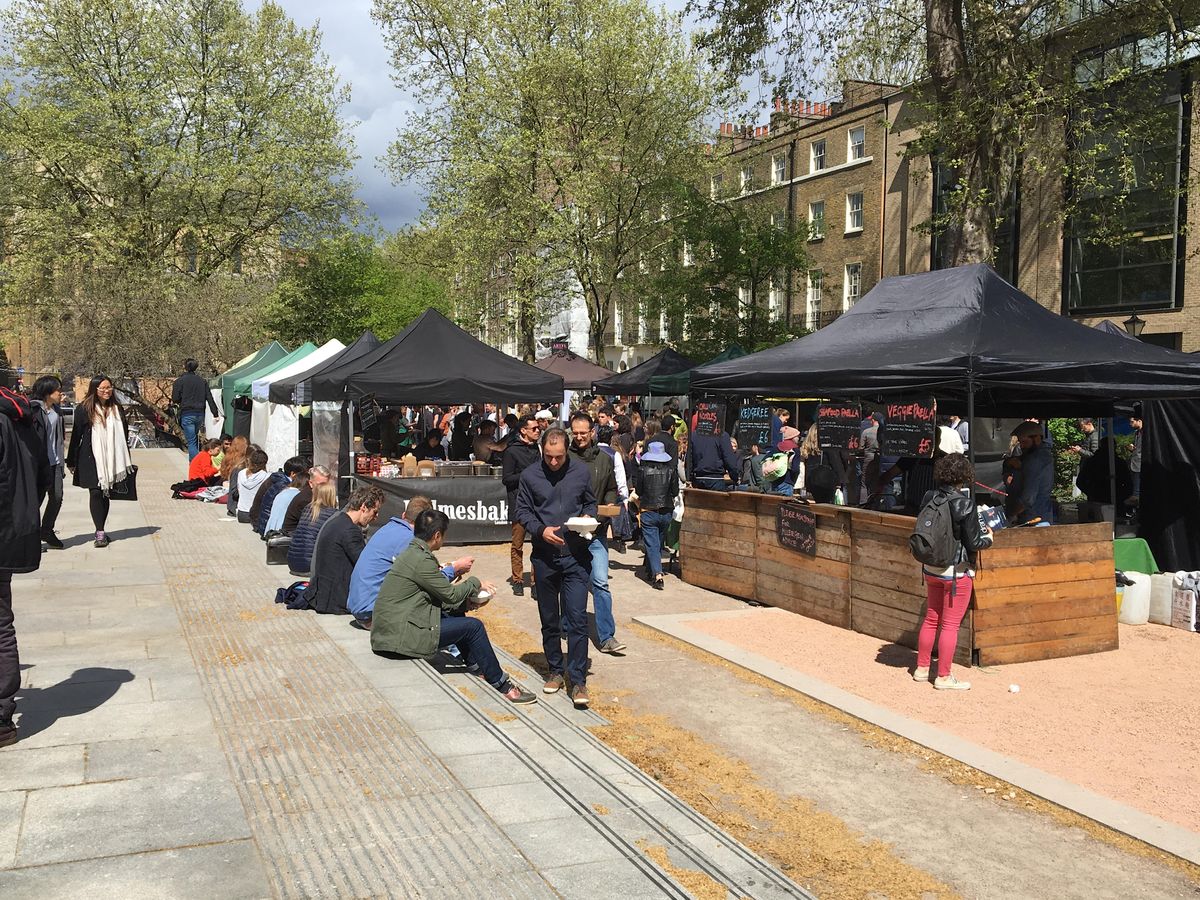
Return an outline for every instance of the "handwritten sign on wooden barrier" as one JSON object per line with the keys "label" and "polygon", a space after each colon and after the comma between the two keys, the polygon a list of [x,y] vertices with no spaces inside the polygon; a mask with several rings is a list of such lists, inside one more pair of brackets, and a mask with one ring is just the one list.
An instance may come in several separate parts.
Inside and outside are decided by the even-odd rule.
{"label": "handwritten sign on wooden barrier", "polygon": [[839,447],[853,452],[861,447],[862,411],[860,405],[841,403],[827,403],[819,405],[817,413],[817,422],[819,446],[823,449]]}
{"label": "handwritten sign on wooden barrier", "polygon": [[816,556],[816,514],[811,508],[797,503],[784,503],[779,506],[777,514],[777,536],[781,546],[812,556]]}
{"label": "handwritten sign on wooden barrier", "polygon": [[911,457],[930,458],[936,445],[936,400],[931,399],[888,403],[886,407],[886,420],[881,430],[880,442],[883,454]]}

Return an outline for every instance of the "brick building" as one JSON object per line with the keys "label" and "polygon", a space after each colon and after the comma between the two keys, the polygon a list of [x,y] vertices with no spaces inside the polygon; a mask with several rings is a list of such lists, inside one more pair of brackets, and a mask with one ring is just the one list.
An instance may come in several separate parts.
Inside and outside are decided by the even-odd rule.
{"label": "brick building", "polygon": [[[904,150],[918,136],[910,93],[887,85],[847,82],[840,103],[778,102],[768,125],[744,127],[722,124],[716,145],[727,152],[726,162],[710,187],[713,195],[734,203],[761,203],[788,221],[810,225],[810,273],[787,273],[769,303],[796,324],[812,329],[830,323],[883,276],[921,272],[942,266],[937,237],[917,227],[930,219],[941,176],[924,158],[905,159]],[[1060,217],[1064,186],[1060,180],[1022,172],[1007,220],[998,235],[996,265],[998,272],[1047,308],[1092,326],[1106,317],[1120,325],[1137,315],[1145,341],[1187,351],[1200,350],[1200,256],[1187,240],[1185,224],[1200,215],[1200,197],[1163,193],[1133,198],[1147,207],[1146,221],[1127,245],[1115,248],[1092,245]],[[1163,137],[1158,163],[1177,168],[1181,186],[1195,177],[1189,138],[1200,120],[1194,61],[1183,59],[1161,71],[1165,104],[1176,110],[1178,127]],[[1103,66],[1110,56],[1150,55],[1143,37],[1077,54],[1076,66]]]}

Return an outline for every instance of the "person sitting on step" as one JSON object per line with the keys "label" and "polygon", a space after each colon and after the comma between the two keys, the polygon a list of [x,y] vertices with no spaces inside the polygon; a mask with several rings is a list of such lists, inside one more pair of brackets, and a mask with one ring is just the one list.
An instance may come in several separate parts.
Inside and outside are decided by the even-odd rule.
{"label": "person sitting on step", "polygon": [[471,576],[455,584],[448,582],[434,554],[442,547],[449,522],[448,516],[429,508],[418,515],[414,524],[414,537],[385,578],[375,605],[371,635],[372,648],[379,655],[392,658],[431,658],[440,649],[454,643],[468,662],[478,666],[485,680],[513,704],[535,703],[536,696],[517,685],[501,668],[483,623],[474,617],[449,615],[458,611],[476,609],[487,601],[480,596],[481,589],[493,595],[496,587]]}

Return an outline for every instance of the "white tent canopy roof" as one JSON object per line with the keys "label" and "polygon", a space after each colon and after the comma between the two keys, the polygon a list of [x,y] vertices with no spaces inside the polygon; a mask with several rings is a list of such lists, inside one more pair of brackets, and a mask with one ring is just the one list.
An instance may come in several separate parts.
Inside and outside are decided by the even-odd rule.
{"label": "white tent canopy roof", "polygon": [[253,382],[251,388],[251,397],[256,400],[267,400],[270,383],[307,371],[345,349],[345,344],[333,338],[309,354],[287,366]]}

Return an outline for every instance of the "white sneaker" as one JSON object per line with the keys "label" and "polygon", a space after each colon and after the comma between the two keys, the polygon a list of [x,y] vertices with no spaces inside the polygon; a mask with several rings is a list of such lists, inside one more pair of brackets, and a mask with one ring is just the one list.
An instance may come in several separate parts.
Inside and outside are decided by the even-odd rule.
{"label": "white sneaker", "polygon": [[963,691],[971,689],[970,682],[960,681],[953,675],[937,677],[934,681],[934,688],[940,690],[959,690]]}
{"label": "white sneaker", "polygon": [[929,682],[930,667],[918,667],[913,670],[912,675],[913,680],[917,682]]}

